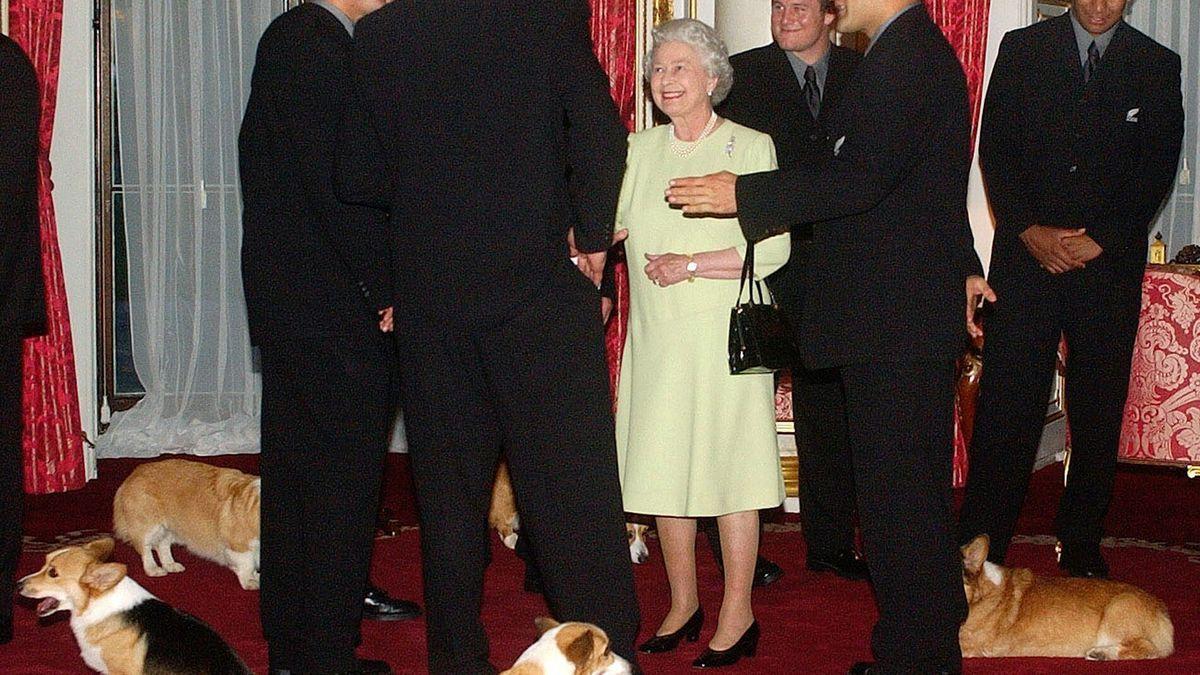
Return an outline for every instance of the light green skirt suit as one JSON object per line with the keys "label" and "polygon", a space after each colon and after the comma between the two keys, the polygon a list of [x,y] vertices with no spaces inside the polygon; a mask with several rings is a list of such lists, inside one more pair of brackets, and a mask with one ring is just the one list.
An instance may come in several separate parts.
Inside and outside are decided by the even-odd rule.
{"label": "light green skirt suit", "polygon": [[[626,245],[630,269],[631,306],[628,331],[619,378],[616,421],[618,456],[626,512],[681,517],[713,516],[777,506],[784,498],[775,427],[773,378],[770,374],[730,375],[727,357],[729,315],[738,295],[738,281],[699,278],[660,289],[644,274],[645,254],[690,254],[736,247],[744,255],[746,243],[736,218],[690,218],[668,205],[663,194],[671,178],[702,175],[725,170],[739,175],[776,169],[774,146],[769,136],[726,120],[684,157],[672,149],[670,127],[660,126],[630,136],[627,167],[618,208],[617,227],[630,230]],[[755,244],[756,275],[763,278],[786,263],[790,250],[789,235],[783,234]]]}

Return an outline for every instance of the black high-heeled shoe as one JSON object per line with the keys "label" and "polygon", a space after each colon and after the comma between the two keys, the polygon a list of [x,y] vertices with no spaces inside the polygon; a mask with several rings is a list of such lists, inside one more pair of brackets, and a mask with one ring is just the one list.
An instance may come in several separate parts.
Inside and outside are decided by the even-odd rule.
{"label": "black high-heeled shoe", "polygon": [[642,653],[653,654],[669,652],[677,648],[682,639],[686,638],[688,642],[694,642],[698,640],[704,617],[702,608],[698,608],[681,628],[669,634],[655,636],[645,642],[638,647],[638,651]]}
{"label": "black high-heeled shoe", "polygon": [[724,667],[735,664],[743,657],[753,657],[756,653],[757,646],[760,636],[759,624],[755,620],[733,646],[725,650],[715,650],[708,648],[692,663],[693,667],[702,669]]}

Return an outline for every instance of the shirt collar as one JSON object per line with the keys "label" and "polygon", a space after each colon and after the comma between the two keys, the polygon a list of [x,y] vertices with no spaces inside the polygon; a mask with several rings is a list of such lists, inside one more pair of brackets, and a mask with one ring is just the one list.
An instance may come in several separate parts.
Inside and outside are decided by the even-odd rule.
{"label": "shirt collar", "polygon": [[340,9],[327,0],[311,0],[314,4],[319,6],[330,12],[345,28],[350,35],[354,36],[354,22]]}
{"label": "shirt collar", "polygon": [[872,38],[866,52],[869,53],[879,39],[893,23],[903,15],[914,8],[922,4],[920,1],[913,2],[902,9],[884,23]]}
{"label": "shirt collar", "polygon": [[1102,58],[1112,40],[1114,35],[1122,20],[1120,20],[1104,33],[1100,35],[1093,35],[1084,28],[1075,15],[1074,11],[1070,11],[1070,16],[1081,58],[1081,65],[1087,62],[1089,45],[1094,41]]}
{"label": "shirt collar", "polygon": [[825,51],[825,54],[815,63],[810,64],[794,53],[789,51],[784,51],[799,81],[803,84],[805,70],[811,65],[815,70],[822,92],[824,91],[824,83],[827,79],[832,48]]}

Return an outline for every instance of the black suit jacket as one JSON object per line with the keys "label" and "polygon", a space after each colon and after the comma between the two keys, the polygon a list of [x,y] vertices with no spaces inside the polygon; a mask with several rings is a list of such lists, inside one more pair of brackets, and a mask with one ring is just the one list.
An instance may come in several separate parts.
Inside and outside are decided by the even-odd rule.
{"label": "black suit jacket", "polygon": [[[730,59],[734,69],[734,86],[718,110],[720,114],[743,125],[768,134],[774,140],[779,168],[786,170],[808,162],[820,161],[821,156],[830,153],[831,143],[825,128],[840,102],[845,87],[862,57],[853,50],[831,44],[828,72],[818,120],[813,118],[803,95],[803,88],[785,52],[775,43],[733,55]],[[794,328],[801,324],[800,309],[803,305],[804,276],[813,248],[812,223],[796,223],[791,232],[792,251],[787,264],[768,277],[769,286],[788,316]]]}
{"label": "black suit jacket", "polygon": [[350,91],[351,36],[333,15],[320,6],[306,3],[278,17],[265,32],[259,44],[249,101],[239,137],[239,159],[244,208],[243,220],[242,269],[252,342],[259,344],[286,338],[294,331],[348,334],[374,329],[377,310],[389,306],[392,290],[391,230],[383,210],[339,203],[334,188],[334,170],[342,118]]}
{"label": "black suit jacket", "polygon": [[877,361],[956,357],[962,350],[965,333],[963,314],[965,277],[981,272],[966,211],[967,178],[971,159],[969,106],[965,76],[952,48],[921,5],[898,17],[871,48],[848,83],[827,127],[835,145],[818,159],[786,170],[740,177],[737,186],[740,222],[748,239],[757,240],[801,222],[814,222],[814,251],[806,278],[800,331],[802,356],[811,368]]}
{"label": "black suit jacket", "polygon": [[513,312],[543,287],[552,272],[563,274],[569,264],[566,239],[571,226],[582,251],[600,251],[609,247],[628,137],[608,92],[608,80],[592,52],[586,0],[554,0],[532,4],[524,0],[498,0],[472,4],[469,12],[447,11],[441,3],[397,0],[359,21],[355,42],[356,107],[352,111],[339,174],[341,194],[349,200],[387,206],[396,225],[396,248],[400,269],[396,300],[397,321],[432,319],[454,323],[497,322]]}
{"label": "black suit jacket", "polygon": [[0,337],[20,337],[44,331],[45,316],[38,205],[37,159],[39,144],[40,101],[38,81],[29,59],[18,45],[6,36],[0,35],[0,91],[4,92],[0,97]]}
{"label": "black suit jacket", "polygon": [[1084,227],[1104,250],[1099,262],[1111,262],[1111,269],[1128,271],[1139,284],[1146,255],[1147,229],[1173,184],[1184,130],[1179,56],[1123,22],[1118,27],[1092,81],[1084,85],[1077,43],[1070,17],[1066,15],[1005,34],[991,79],[981,127],[980,154],[987,190],[997,223],[994,270],[1008,270],[1007,255],[1029,255],[1016,237],[1033,224],[1067,228]]}
{"label": "black suit jacket", "polygon": [[785,170],[823,154],[830,146],[824,127],[840,103],[845,86],[862,57],[853,50],[831,44],[828,75],[823,93],[819,119],[813,119],[803,95],[803,89],[784,50],[773,43],[734,55],[730,59],[734,72],[734,84],[728,96],[718,109],[720,114],[740,124],[770,135],[774,140],[779,168]]}

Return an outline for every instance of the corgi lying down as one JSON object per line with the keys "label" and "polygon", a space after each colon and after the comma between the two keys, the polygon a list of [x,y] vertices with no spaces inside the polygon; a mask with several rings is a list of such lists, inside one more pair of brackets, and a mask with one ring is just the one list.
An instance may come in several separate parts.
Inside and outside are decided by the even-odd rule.
{"label": "corgi lying down", "polygon": [[141,556],[144,573],[153,577],[184,571],[184,566],[174,560],[171,551],[172,543],[182,544],[195,554],[235,571],[242,589],[259,588],[260,478],[236,470],[180,459],[170,459],[138,466],[118,489],[114,497],[113,512],[114,533],[135,548]]}
{"label": "corgi lying down", "polygon": [[[506,462],[502,460],[499,464],[493,488],[489,513],[489,525],[495,529],[503,543],[510,549],[515,549],[520,531],[520,520],[517,510],[509,470]],[[632,563],[643,564],[649,557],[649,550],[645,539],[650,527],[639,523],[627,522],[626,526],[627,538]]]}
{"label": "corgi lying down", "polygon": [[629,663],[609,650],[609,641],[605,632],[595,625],[573,622],[562,624],[547,618],[539,618],[535,622],[541,634],[540,639],[524,651],[511,668],[500,675],[630,675],[632,671]]}
{"label": "corgi lying down", "polygon": [[233,650],[206,624],[163,603],[126,575],[126,565],[106,562],[113,549],[113,539],[105,538],[84,545],[65,548],[49,553],[42,569],[18,581],[18,591],[23,596],[40,600],[36,612],[43,617],[59,611],[69,611],[71,625],[86,665],[99,672],[126,675],[159,674],[249,675],[250,671]]}
{"label": "corgi lying down", "polygon": [[1036,576],[1028,569],[1010,569],[987,562],[988,537],[980,536],[963,548],[965,589],[969,606],[969,616],[959,631],[963,657],[1074,657],[1092,660],[1156,659],[1168,656],[1173,652],[1173,626],[1162,601],[1128,584],[1104,580]]}

